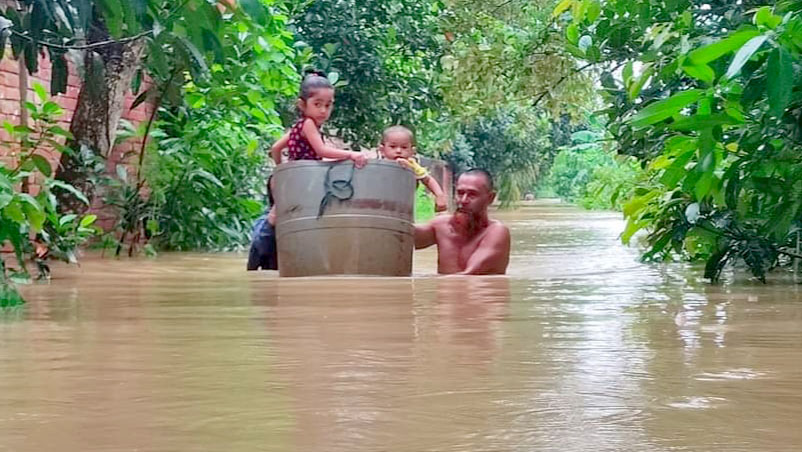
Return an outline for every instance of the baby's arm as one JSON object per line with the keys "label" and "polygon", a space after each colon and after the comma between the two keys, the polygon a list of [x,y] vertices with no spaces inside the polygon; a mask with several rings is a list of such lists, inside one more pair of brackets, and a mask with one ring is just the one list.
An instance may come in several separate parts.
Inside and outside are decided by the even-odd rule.
{"label": "baby's arm", "polygon": [[340,160],[353,160],[356,167],[361,168],[367,163],[367,159],[362,153],[343,150],[328,146],[324,143],[321,136],[314,123],[311,119],[307,119],[303,124],[302,132],[313,149],[319,157]]}
{"label": "baby's arm", "polygon": [[281,163],[282,156],[281,154],[283,149],[287,147],[288,141],[289,141],[290,133],[288,132],[282,136],[279,140],[275,142],[271,148],[271,155],[274,161],[277,165]]}
{"label": "baby's arm", "polygon": [[427,188],[435,197],[435,211],[438,212],[445,211],[447,208],[447,198],[439,183],[430,175],[428,175],[421,180]]}

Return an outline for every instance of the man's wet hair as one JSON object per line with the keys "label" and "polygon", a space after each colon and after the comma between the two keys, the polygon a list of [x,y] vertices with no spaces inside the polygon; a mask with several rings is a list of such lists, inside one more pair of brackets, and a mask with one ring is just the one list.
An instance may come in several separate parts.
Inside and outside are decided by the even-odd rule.
{"label": "man's wet hair", "polygon": [[491,173],[487,170],[483,168],[471,168],[459,174],[457,180],[462,176],[468,174],[479,174],[483,175],[486,179],[488,184],[488,187],[491,192],[495,191],[494,179]]}

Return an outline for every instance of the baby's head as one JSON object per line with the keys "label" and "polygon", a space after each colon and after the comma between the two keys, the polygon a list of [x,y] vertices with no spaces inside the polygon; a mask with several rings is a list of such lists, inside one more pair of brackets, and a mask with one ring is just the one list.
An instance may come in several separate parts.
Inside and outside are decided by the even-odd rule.
{"label": "baby's head", "polygon": [[411,158],[415,153],[415,143],[413,131],[403,126],[397,125],[385,129],[382,135],[382,141],[379,148],[382,155],[385,159],[395,160],[399,158]]}

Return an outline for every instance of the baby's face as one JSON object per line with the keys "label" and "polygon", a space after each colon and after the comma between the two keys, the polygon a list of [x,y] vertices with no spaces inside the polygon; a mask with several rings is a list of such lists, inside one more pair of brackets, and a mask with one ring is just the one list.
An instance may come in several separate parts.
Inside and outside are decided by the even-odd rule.
{"label": "baby's face", "polygon": [[411,138],[408,133],[400,132],[390,132],[384,139],[381,146],[383,156],[387,159],[394,160],[400,158],[408,158],[414,156],[414,146]]}

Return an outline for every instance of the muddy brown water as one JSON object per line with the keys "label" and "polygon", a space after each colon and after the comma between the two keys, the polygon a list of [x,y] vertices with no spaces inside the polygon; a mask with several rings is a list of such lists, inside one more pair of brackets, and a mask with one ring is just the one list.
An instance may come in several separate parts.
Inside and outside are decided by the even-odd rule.
{"label": "muddy brown water", "polygon": [[168,254],[153,260],[85,259],[80,268],[57,268],[52,283],[23,288],[29,305],[0,316],[0,451],[509,451],[514,450],[749,451],[802,450],[802,296],[791,275],[774,275],[766,286],[735,272],[719,287],[703,282],[699,269],[680,264],[650,265],[638,263],[636,252],[617,243],[622,224],[619,214],[587,212],[553,204],[539,204],[499,216],[513,229],[514,250],[509,277],[433,278],[435,253],[428,250],[415,255],[415,278],[342,278],[278,279],[274,272],[245,273],[243,255]]}

